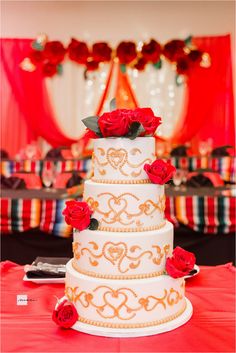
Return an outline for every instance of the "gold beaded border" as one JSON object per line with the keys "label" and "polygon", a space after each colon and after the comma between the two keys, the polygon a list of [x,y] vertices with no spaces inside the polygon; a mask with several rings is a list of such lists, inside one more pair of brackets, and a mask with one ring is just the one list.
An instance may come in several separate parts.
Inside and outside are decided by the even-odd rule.
{"label": "gold beaded border", "polygon": [[75,258],[72,262],[72,266],[74,269],[75,270],[80,273],[88,276],[91,277],[107,279],[121,280],[124,279],[124,280],[129,279],[141,279],[148,278],[157,277],[164,274],[165,271],[160,271],[147,274],[128,275],[109,275],[96,273],[92,271],[88,271],[81,269],[75,261]]}
{"label": "gold beaded border", "polygon": [[166,224],[166,222],[163,222],[163,223],[157,226],[144,227],[130,228],[118,228],[108,227],[100,226],[99,225],[98,230],[102,231],[115,232],[139,232],[148,231],[157,230],[163,228]]}
{"label": "gold beaded border", "polygon": [[151,181],[148,179],[132,180],[112,180],[98,179],[92,178],[91,180],[96,183],[114,184],[151,184]]}
{"label": "gold beaded border", "polygon": [[147,327],[160,325],[171,321],[179,317],[179,316],[183,314],[186,309],[187,305],[186,300],[184,300],[184,304],[182,308],[176,313],[177,314],[171,315],[163,319],[144,323],[130,324],[107,323],[104,322],[87,319],[80,316],[78,320],[80,322],[91,325],[96,326],[111,328],[115,328],[113,329],[120,328],[124,329],[135,328],[142,328]]}

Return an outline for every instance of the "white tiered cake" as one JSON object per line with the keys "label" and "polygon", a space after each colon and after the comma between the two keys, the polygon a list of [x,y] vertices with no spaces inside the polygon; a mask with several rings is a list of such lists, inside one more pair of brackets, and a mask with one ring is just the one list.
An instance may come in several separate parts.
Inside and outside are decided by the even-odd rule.
{"label": "white tiered cake", "polygon": [[117,337],[133,337],[150,335],[171,330],[183,324],[191,317],[192,311],[191,303],[185,298],[185,282],[183,278],[173,278],[166,274],[165,268],[167,255],[171,255],[173,248],[173,225],[164,219],[165,199],[164,186],[151,183],[143,168],[145,163],[152,163],[155,159],[155,139],[151,137],[139,137],[133,140],[126,138],[103,138],[95,140],[93,160],[94,164],[94,174],[93,179],[85,182],[84,199],[93,211],[93,217],[99,221],[99,230],[92,230],[86,229],[80,232],[74,229],[74,239],[73,246],[74,258],[66,265],[66,285],[65,294],[68,300],[74,304],[79,315],[78,322],[72,327],[83,332],[97,335]]}

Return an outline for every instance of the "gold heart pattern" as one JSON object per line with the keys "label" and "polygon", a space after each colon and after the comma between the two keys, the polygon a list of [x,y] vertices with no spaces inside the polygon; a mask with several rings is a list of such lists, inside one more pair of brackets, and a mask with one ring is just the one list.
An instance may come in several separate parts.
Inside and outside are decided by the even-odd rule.
{"label": "gold heart pattern", "polygon": [[125,163],[126,163],[128,156],[128,155],[127,151],[123,149],[119,149],[117,150],[113,148],[109,148],[107,152],[107,159],[110,165],[115,169],[122,168]]}
{"label": "gold heart pattern", "polygon": [[[87,292],[83,290],[79,293],[79,287],[75,287],[75,288],[67,286],[65,292],[65,293],[69,300],[75,303],[79,301],[82,306],[86,308],[91,306],[95,308],[97,313],[102,317],[106,319],[117,318],[121,320],[129,320],[136,316],[136,312],[141,310],[150,311],[154,310],[160,304],[165,311],[167,306],[172,306],[177,304],[183,298],[183,294],[172,288],[168,290],[164,289],[164,294],[160,297],[154,295],[150,295],[146,297],[139,297],[132,289],[123,287],[121,288],[114,289],[108,286],[101,286],[97,287],[91,291]],[[135,299],[136,305],[133,303]],[[96,298],[99,303],[96,302]],[[132,306],[128,303],[132,303]]]}
{"label": "gold heart pattern", "polygon": [[[103,258],[109,261],[112,265],[117,267],[118,271],[121,273],[125,273],[134,269],[138,268],[141,262],[145,255],[147,259],[151,260],[155,265],[160,265],[163,260],[165,259],[169,252],[170,246],[169,244],[164,245],[162,250],[159,246],[155,245],[152,246],[152,250],[148,250],[142,251],[141,247],[137,245],[134,245],[129,248],[125,242],[119,242],[117,243],[108,241],[104,244],[101,250],[99,250],[99,245],[94,242],[89,242],[87,247],[82,247],[79,242],[73,244],[74,258],[79,260],[83,256],[87,256],[90,263],[92,267],[99,266],[99,260]],[[94,253],[96,249],[97,253]]]}

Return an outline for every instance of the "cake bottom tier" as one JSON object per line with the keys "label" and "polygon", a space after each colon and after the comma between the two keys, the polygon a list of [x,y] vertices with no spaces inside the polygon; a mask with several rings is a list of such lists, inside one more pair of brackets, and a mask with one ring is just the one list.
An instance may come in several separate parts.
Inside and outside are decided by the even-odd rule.
{"label": "cake bottom tier", "polygon": [[186,322],[191,316],[192,310],[190,302],[186,300],[185,295],[184,279],[174,279],[167,275],[163,275],[158,277],[144,279],[118,280],[103,279],[91,277],[78,273],[72,266],[72,260],[66,266],[66,284],[65,295],[70,301],[74,303],[79,315],[79,321],[73,328],[92,334],[106,336],[129,337],[129,333],[133,333],[130,336],[142,336],[170,330],[179,326]]}

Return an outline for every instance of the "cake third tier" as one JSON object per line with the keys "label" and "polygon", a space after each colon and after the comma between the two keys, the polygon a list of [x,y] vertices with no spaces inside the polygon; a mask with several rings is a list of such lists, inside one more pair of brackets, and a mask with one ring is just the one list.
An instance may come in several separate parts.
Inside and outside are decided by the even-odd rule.
{"label": "cake third tier", "polygon": [[96,218],[99,222],[99,230],[114,232],[138,232],[154,230],[164,227],[165,223],[164,216],[165,204],[164,185],[150,184],[123,184],[122,187],[118,184],[108,184],[98,183],[91,181],[85,181],[84,194],[83,198],[89,205],[93,211],[93,218]]}

